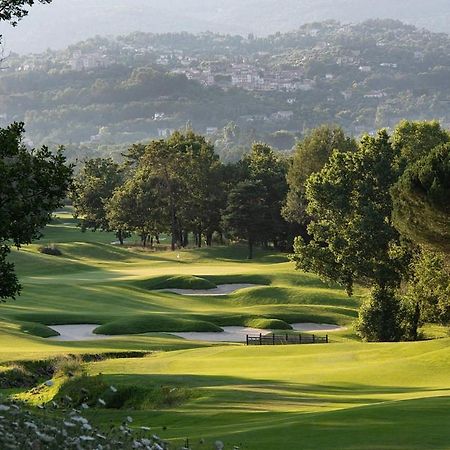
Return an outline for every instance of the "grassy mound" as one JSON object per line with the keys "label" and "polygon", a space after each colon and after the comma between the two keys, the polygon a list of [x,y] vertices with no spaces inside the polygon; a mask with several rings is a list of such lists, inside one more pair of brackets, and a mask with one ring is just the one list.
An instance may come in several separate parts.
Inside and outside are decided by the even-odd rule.
{"label": "grassy mound", "polygon": [[210,322],[201,320],[178,318],[170,317],[159,314],[146,314],[148,315],[126,317],[100,326],[93,331],[97,334],[113,335],[134,334],[153,332],[219,332],[223,330],[220,327]]}
{"label": "grassy mound", "polygon": [[212,289],[218,287],[213,282],[201,277],[190,275],[175,275],[171,276],[161,276],[138,282],[139,287],[150,290],[165,289],[197,289],[195,290],[204,289]]}
{"label": "grassy mound", "polygon": [[245,320],[245,326],[256,328],[264,329],[279,330],[290,330],[293,328],[289,324],[283,321],[278,319],[268,318],[253,318]]}
{"label": "grassy mound", "polygon": [[52,329],[46,326],[39,323],[29,322],[21,322],[19,328],[21,332],[35,336],[45,338],[57,336],[60,334]]}

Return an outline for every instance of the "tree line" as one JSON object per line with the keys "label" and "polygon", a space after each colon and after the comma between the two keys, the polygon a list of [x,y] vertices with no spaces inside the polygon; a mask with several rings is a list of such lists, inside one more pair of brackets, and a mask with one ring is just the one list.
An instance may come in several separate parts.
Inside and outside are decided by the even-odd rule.
{"label": "tree line", "polygon": [[89,159],[73,182],[72,199],[83,228],[115,231],[121,243],[129,233],[138,233],[144,246],[153,245],[162,233],[171,235],[171,248],[187,247],[192,235],[196,245],[212,245],[213,239],[246,240],[250,259],[255,245],[290,251],[298,269],[319,274],[323,279],[341,284],[352,296],[355,284],[371,287],[371,294],[361,308],[357,331],[367,340],[390,340],[417,339],[419,326],[425,322],[450,323],[448,254],[450,246],[449,173],[450,134],[436,122],[410,122],[404,121],[390,134],[382,129],[375,136],[366,135],[358,142],[339,127],[325,125],[311,131],[298,143],[292,156],[282,156],[265,143],[256,143],[238,163],[225,164],[219,160],[211,143],[193,131],[177,132],[167,139],[132,146],[124,155],[124,164],[119,164],[110,159]]}

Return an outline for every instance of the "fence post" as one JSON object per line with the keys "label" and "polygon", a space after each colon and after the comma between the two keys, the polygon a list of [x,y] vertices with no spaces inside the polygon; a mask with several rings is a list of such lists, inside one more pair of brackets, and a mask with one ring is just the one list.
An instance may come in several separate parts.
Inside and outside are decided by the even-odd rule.
{"label": "fence post", "polygon": [[329,342],[328,337],[328,335],[326,335],[326,343],[328,343]]}
{"label": "fence post", "polygon": [[246,338],[246,344],[248,347],[249,343],[249,336],[247,333]]}
{"label": "fence post", "polygon": [[300,334],[298,335],[299,339],[299,344],[303,343],[302,342],[302,335]]}
{"label": "fence post", "polygon": [[260,333],[259,337],[260,345],[262,345],[262,333]]}
{"label": "fence post", "polygon": [[312,338],[312,342],[315,343],[315,336],[313,333]]}
{"label": "fence post", "polygon": [[273,345],[275,345],[275,335],[273,332],[272,337]]}

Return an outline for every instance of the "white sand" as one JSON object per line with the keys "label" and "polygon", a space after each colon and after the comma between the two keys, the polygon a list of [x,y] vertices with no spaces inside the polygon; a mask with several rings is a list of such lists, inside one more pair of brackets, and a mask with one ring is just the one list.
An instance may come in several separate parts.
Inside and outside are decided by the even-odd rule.
{"label": "white sand", "polygon": [[227,295],[237,291],[241,289],[253,287],[259,287],[262,285],[248,284],[226,284],[222,285],[218,285],[216,288],[199,290],[191,289],[160,289],[156,291],[163,292],[170,292],[181,295],[192,296],[208,296]]}
{"label": "white sand", "polygon": [[253,335],[258,335],[260,334],[265,335],[270,333],[270,330],[259,329],[250,327],[232,326],[222,327],[223,332],[193,332],[169,333],[187,340],[221,342],[246,342],[246,334]]}
{"label": "white sand", "polygon": [[58,336],[51,337],[47,339],[53,340],[64,341],[78,341],[89,340],[104,339],[112,337],[112,336],[94,334],[93,330],[99,326],[98,324],[85,324],[81,325],[65,325],[51,326],[50,328],[61,334]]}
{"label": "white sand", "polygon": [[[270,334],[271,330],[253,328],[249,327],[235,326],[222,327],[223,332],[172,332],[168,333],[187,340],[217,342],[245,342],[247,334],[252,335],[265,335]],[[122,337],[119,335],[102,335],[94,334],[93,330],[99,326],[94,324],[84,324],[82,325],[66,325],[50,326],[54,330],[61,334],[47,339],[62,341],[81,341]],[[303,332],[329,332],[343,330],[346,328],[330,324],[302,323],[291,324],[293,330]]]}
{"label": "white sand", "polygon": [[337,331],[341,331],[346,329],[346,327],[341,327],[336,325],[330,324],[307,323],[295,323],[291,325],[293,330],[301,332],[323,332],[325,331],[330,332]]}

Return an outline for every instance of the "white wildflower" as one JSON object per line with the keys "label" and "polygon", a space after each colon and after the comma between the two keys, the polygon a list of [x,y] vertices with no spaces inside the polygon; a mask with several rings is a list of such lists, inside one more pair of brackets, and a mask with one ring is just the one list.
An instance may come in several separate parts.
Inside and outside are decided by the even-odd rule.
{"label": "white wildflower", "polygon": [[117,392],[117,388],[111,385],[110,388],[111,391],[115,393]]}
{"label": "white wildflower", "polygon": [[82,403],[81,406],[82,409],[89,409],[89,407],[86,403]]}
{"label": "white wildflower", "polygon": [[106,406],[106,402],[101,398],[99,398],[98,400],[98,404],[99,402],[102,406]]}
{"label": "white wildflower", "polygon": [[89,436],[82,435],[81,437],[80,435],[80,440],[83,441],[94,441],[95,439],[93,437]]}
{"label": "white wildflower", "polygon": [[63,421],[63,423],[65,426],[70,428],[71,427],[75,427],[76,425],[72,422],[67,421]]}
{"label": "white wildflower", "polygon": [[126,420],[127,420],[128,423],[132,423],[133,422],[133,418],[131,416],[127,416]]}
{"label": "white wildflower", "polygon": [[152,429],[149,427],[145,426],[141,426],[140,429],[144,431],[149,431]]}

